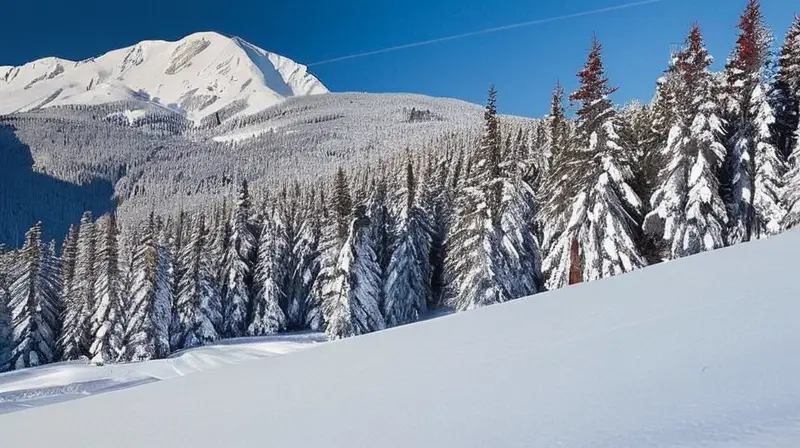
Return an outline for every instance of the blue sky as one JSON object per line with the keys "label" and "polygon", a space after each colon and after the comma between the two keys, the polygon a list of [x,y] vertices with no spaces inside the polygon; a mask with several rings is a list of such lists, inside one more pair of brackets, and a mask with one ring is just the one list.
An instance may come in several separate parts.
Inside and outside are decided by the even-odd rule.
{"label": "blue sky", "polygon": [[[176,39],[193,32],[211,30],[241,37],[261,47],[306,63],[514,23],[581,12],[631,2],[627,0],[305,0],[141,0],[118,2],[91,0],[33,0],[3,2],[0,29],[5,39],[0,47],[0,65],[16,65],[49,55],[78,60],[147,39]],[[332,91],[409,92],[457,98],[482,103],[489,83],[498,85],[500,112],[536,117],[545,113],[554,82],[559,78],[569,91],[575,86],[575,74],[584,61],[594,32],[604,44],[607,70],[613,84],[621,87],[614,99],[618,102],[652,97],[654,82],[666,65],[670,44],[682,41],[693,20],[699,23],[718,65],[723,63],[735,41],[737,19],[747,0],[665,0],[659,3],[482,35],[311,67],[313,71]],[[777,37],[781,40],[799,6],[791,0],[762,0],[763,10]]]}

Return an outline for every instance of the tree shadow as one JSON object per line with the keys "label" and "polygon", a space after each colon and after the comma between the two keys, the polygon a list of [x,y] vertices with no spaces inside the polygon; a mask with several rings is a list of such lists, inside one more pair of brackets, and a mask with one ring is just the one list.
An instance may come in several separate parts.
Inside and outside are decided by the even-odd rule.
{"label": "tree shadow", "polygon": [[70,225],[78,223],[84,211],[91,211],[96,217],[116,209],[113,186],[108,180],[94,180],[89,184],[79,185],[65,181],[34,171],[34,162],[30,147],[18,139],[12,127],[0,123],[0,243],[4,243],[10,247],[17,248],[23,244],[25,232],[38,221],[44,222],[44,240],[56,239],[60,241],[67,233]]}

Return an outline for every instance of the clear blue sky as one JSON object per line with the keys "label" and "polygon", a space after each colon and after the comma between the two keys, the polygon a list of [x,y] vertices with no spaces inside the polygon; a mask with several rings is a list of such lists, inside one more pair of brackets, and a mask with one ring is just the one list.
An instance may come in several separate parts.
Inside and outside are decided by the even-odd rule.
{"label": "clear blue sky", "polygon": [[[5,37],[0,45],[0,65],[16,65],[49,55],[78,60],[147,39],[176,39],[193,32],[210,30],[241,37],[261,47],[305,63],[503,25],[591,10],[631,2],[627,0],[262,0],[137,0],[116,2],[105,0],[33,0],[25,1],[4,1],[0,9],[0,32]],[[312,67],[314,73],[333,91],[410,92],[483,102],[489,83],[497,84],[500,112],[536,117],[546,112],[552,85],[559,78],[569,90],[575,86],[575,73],[583,63],[594,32],[605,45],[606,66],[613,84],[621,87],[614,99],[619,103],[635,98],[651,98],[655,80],[665,67],[671,42],[681,42],[693,20],[699,23],[717,63],[722,64],[733,46],[738,16],[747,0],[666,0],[660,3],[510,30]],[[762,0],[763,10],[778,39],[782,39],[794,13],[800,13],[800,3],[792,0]]]}

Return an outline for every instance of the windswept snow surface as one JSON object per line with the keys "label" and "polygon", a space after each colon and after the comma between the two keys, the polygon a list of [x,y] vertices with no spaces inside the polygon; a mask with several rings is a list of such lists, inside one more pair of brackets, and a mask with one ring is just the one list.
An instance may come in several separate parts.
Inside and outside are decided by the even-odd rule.
{"label": "windswept snow surface", "polygon": [[309,348],[327,339],[321,333],[297,333],[257,338],[242,338],[224,341],[220,343],[179,352],[167,359],[125,364],[92,365],[85,362],[65,362],[0,374],[0,414],[60,402],[163,380],[175,378],[220,367],[284,354]]}
{"label": "windswept snow surface", "polygon": [[800,231],[664,264],[629,274],[466,313],[457,314],[352,339],[329,343],[310,350],[69,402],[0,416],[3,446],[116,447],[264,447],[633,447],[656,446],[683,447],[800,446],[800,299],[796,255],[800,249]]}

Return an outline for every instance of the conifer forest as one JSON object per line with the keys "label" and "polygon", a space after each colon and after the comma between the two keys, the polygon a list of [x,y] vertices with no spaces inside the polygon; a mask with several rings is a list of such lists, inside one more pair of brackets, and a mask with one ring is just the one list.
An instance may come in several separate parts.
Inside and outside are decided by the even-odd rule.
{"label": "conifer forest", "polygon": [[[640,269],[653,264],[774,235],[800,224],[800,15],[782,38],[766,26],[757,0],[750,0],[739,21],[733,50],[721,71],[714,71],[700,24],[687,29],[684,45],[672,53],[650,103],[614,104],[617,85],[605,73],[602,43],[595,36],[583,67],[576,67],[580,88],[569,93],[556,83],[548,116],[534,121],[497,115],[497,102],[507,93],[490,86],[481,123],[452,125],[431,110],[405,109],[404,121],[438,123],[425,137],[394,151],[376,149],[370,156],[344,157],[333,149],[318,145],[312,155],[287,158],[285,162],[262,162],[257,148],[239,147],[240,163],[261,167],[213,171],[217,160],[209,155],[203,177],[195,185],[197,169],[185,165],[193,140],[182,139],[168,170],[137,176],[137,167],[162,157],[159,152],[130,154],[101,131],[86,138],[84,159],[53,153],[45,164],[34,163],[40,172],[89,186],[92,197],[116,195],[112,205],[65,193],[48,201],[70,201],[83,209],[80,223],[61,217],[62,205],[53,205],[54,222],[40,217],[19,242],[0,247],[0,372],[61,361],[87,359],[96,363],[132,362],[168,357],[171,353],[224,339],[298,331],[323,331],[332,339],[347,338],[414,322],[441,308],[461,312]],[[168,147],[188,124],[153,114],[147,141]],[[30,133],[38,112],[0,117],[0,153],[7,128]],[[12,235],[15,189],[1,193],[0,235]],[[319,137],[272,137],[282,151],[299,150]],[[46,113],[88,115],[86,108],[58,106]],[[166,201],[182,188],[193,189],[190,201]],[[338,118],[333,112],[306,124],[311,126]],[[301,167],[292,175],[285,174],[292,163]],[[237,144],[216,141],[214,148]],[[108,162],[124,155],[125,163]]]}

